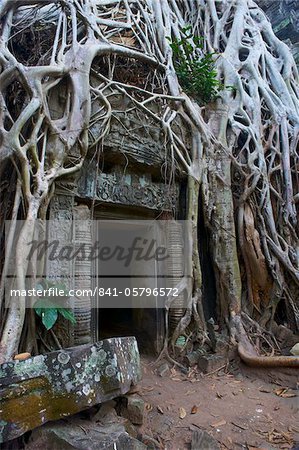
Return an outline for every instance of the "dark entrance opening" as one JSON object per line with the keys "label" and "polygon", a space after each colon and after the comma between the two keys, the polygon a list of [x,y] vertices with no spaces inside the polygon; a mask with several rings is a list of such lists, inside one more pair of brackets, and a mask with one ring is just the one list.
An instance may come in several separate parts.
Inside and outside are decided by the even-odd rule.
{"label": "dark entrance opening", "polygon": [[211,248],[210,241],[211,243],[210,233],[204,222],[204,215],[202,201],[201,196],[199,200],[198,229],[198,238],[200,253],[200,259],[202,274],[202,283],[203,305],[204,314],[207,321],[212,317],[216,321],[217,314],[216,307],[217,309],[216,298],[216,285],[214,269],[211,254]]}
{"label": "dark entrance opening", "polygon": [[122,309],[112,309],[106,308],[99,311],[99,338],[102,339],[113,337],[131,336],[135,336],[137,340],[140,352],[144,354],[155,354],[160,350],[159,345],[158,325],[160,320],[159,313],[161,314],[161,310],[151,309],[144,310],[140,309],[130,309],[126,308]]}
{"label": "dark entrance opening", "polygon": [[[111,295],[98,295],[94,300],[94,307],[92,317],[94,339],[98,340],[112,337],[135,336],[137,340],[140,352],[147,354],[155,354],[161,350],[164,332],[164,310],[156,307],[157,302],[153,295],[150,299],[135,297],[131,294],[134,287],[157,287],[158,280],[153,274],[156,270],[154,261],[150,261],[145,264],[133,262],[130,271],[122,277],[117,270],[117,261],[113,261],[105,267],[95,260],[94,269],[94,285],[106,292],[111,292]],[[113,216],[99,214],[95,217],[101,220],[101,234],[104,228],[109,231],[105,236],[105,245],[112,248],[125,242],[132,231],[136,233],[136,227],[143,227],[139,216],[135,222],[130,216],[123,214],[115,220]],[[115,233],[108,234],[113,229]]]}

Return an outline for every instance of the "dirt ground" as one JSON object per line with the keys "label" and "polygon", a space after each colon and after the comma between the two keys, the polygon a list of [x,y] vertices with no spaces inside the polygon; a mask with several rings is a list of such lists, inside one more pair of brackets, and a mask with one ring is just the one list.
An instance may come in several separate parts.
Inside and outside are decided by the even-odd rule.
{"label": "dirt ground", "polygon": [[145,421],[141,432],[158,441],[162,450],[190,450],[192,432],[199,428],[205,430],[217,440],[222,449],[299,449],[299,385],[298,368],[261,369],[249,368],[240,362],[214,373],[204,375],[193,369],[185,374],[171,366],[169,372],[163,377],[158,375],[154,360],[149,357],[142,357],[143,379],[136,390],[145,402]]}

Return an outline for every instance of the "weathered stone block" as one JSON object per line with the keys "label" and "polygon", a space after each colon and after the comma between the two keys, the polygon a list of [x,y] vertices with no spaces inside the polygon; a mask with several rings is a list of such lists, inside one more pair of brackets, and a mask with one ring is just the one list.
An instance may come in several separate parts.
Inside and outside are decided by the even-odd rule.
{"label": "weathered stone block", "polygon": [[154,434],[154,438],[156,439],[160,438],[165,439],[169,438],[169,435],[173,429],[175,427],[176,423],[174,418],[166,414],[161,414],[157,411],[153,417],[151,417],[151,429],[153,430]]}
{"label": "weathered stone block", "polygon": [[97,413],[92,416],[92,421],[101,423],[102,424],[108,424],[115,423],[118,419],[118,417],[115,409],[116,403],[116,401],[112,400],[107,402],[106,402],[101,405],[100,408]]}
{"label": "weathered stone block", "polygon": [[282,347],[290,347],[294,345],[298,340],[298,339],[290,329],[282,325],[279,325],[275,332],[277,340]]}
{"label": "weathered stone block", "polygon": [[202,351],[200,351],[196,350],[196,351],[191,352],[187,354],[185,358],[186,360],[186,364],[191,367],[197,364],[198,362],[199,356],[202,355]]}
{"label": "weathered stone block", "polygon": [[205,431],[203,430],[195,430],[197,431],[193,431],[192,438],[191,446],[191,450],[220,450],[220,447],[217,441]]}
{"label": "weathered stone block", "polygon": [[135,425],[139,425],[143,424],[144,415],[144,411],[145,407],[144,402],[139,396],[135,395],[126,395],[120,399],[119,405],[117,409],[118,413],[123,417],[127,418],[129,420]]}
{"label": "weathered stone block", "polygon": [[67,422],[61,421],[51,424],[47,424],[37,429],[32,434],[28,445],[25,450],[115,450],[146,450],[147,447],[141,442],[131,436],[127,433],[123,424],[119,423],[100,425],[80,419],[72,419]]}
{"label": "weathered stone block", "polygon": [[229,342],[227,338],[222,336],[219,334],[216,339],[215,353],[218,355],[225,356],[227,356],[229,349]]}
{"label": "weathered stone block", "polygon": [[122,417],[118,416],[115,409],[117,402],[113,400],[108,402],[103,403],[97,413],[92,417],[92,421],[100,425],[106,425],[119,423],[123,425],[127,433],[132,437],[137,438],[137,431],[133,424],[127,419]]}
{"label": "weathered stone block", "polygon": [[224,356],[218,355],[200,355],[198,359],[198,368],[204,372],[205,373],[209,373],[215,371],[219,369],[225,365],[227,360]]}
{"label": "weathered stone block", "polygon": [[143,435],[142,438],[142,442],[147,446],[147,450],[159,450],[161,449],[161,445],[158,441],[151,437],[147,435]]}
{"label": "weathered stone block", "polygon": [[170,369],[168,364],[167,363],[163,363],[157,370],[158,375],[162,377],[164,377],[170,374]]}
{"label": "weathered stone block", "polygon": [[84,345],[33,357],[23,361],[10,362],[0,365],[0,443],[16,438],[28,430],[33,429],[50,420],[56,420],[73,414],[97,404],[113,399],[128,392],[132,384],[136,384],[141,378],[141,371],[139,354],[136,339],[131,337],[109,339],[89,345]]}
{"label": "weathered stone block", "polygon": [[296,344],[291,348],[290,353],[295,356],[299,356],[299,343]]}

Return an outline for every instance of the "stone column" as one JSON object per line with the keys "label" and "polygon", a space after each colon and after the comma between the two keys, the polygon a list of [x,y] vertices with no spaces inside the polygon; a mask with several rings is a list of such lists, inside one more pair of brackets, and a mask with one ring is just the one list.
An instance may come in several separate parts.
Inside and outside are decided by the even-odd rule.
{"label": "stone column", "polygon": [[[74,299],[74,310],[76,321],[74,332],[74,341],[75,345],[87,344],[91,342],[91,295],[85,292],[92,289],[92,264],[88,257],[90,250],[91,243],[92,238],[91,233],[91,226],[90,211],[87,205],[82,204],[74,207],[74,231],[75,249],[84,248],[84,254],[80,251],[74,262],[74,280],[75,290],[79,291]],[[79,294],[81,290],[82,295]]]}
{"label": "stone column", "polygon": [[[167,264],[167,274],[170,278],[168,280],[168,287],[175,288],[183,278],[184,274],[183,247],[182,226],[173,220],[170,220],[168,229],[167,238],[168,251],[170,257]],[[172,303],[169,312],[169,321],[170,329],[174,330],[183,316],[186,308],[186,303],[183,292],[178,295],[178,296]]]}
{"label": "stone column", "polygon": [[[59,240],[59,245],[72,245],[73,239],[72,219],[74,200],[74,196],[71,194],[55,194],[50,205],[48,229],[47,231],[49,243],[55,240]],[[46,263],[46,277],[53,282],[62,283],[70,290],[74,287],[73,283],[74,279],[73,275],[74,271],[72,261],[67,259],[61,260],[56,259],[52,260],[48,259]],[[60,315],[53,329],[62,347],[69,347],[74,345],[74,325]],[[72,303],[70,299],[68,307],[72,307]]]}

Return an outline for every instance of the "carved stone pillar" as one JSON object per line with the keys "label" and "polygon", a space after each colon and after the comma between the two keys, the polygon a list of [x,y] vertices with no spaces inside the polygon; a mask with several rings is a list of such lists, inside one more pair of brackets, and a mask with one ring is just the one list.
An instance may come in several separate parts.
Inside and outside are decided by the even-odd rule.
{"label": "carved stone pillar", "polygon": [[[52,242],[56,240],[59,241],[59,245],[72,245],[73,240],[72,217],[74,202],[74,195],[64,195],[55,194],[50,205],[48,229],[48,241]],[[67,288],[70,289],[74,288],[73,282],[74,278],[73,262],[70,260],[52,259],[48,259],[46,265],[46,277],[51,280],[58,283],[64,283]],[[58,320],[55,325],[53,330],[57,336],[62,347],[69,347],[74,345],[74,327],[70,322],[59,315]],[[72,307],[71,300],[68,306]]]}
{"label": "carved stone pillar", "polygon": [[[168,287],[175,288],[183,278],[184,274],[183,245],[182,226],[178,223],[174,221],[169,221],[169,227],[167,235],[168,241],[168,251],[170,257],[167,264],[168,276],[170,277],[168,281]],[[170,329],[174,330],[184,314],[186,307],[186,302],[184,297],[184,293],[180,293],[176,299],[172,303],[169,312],[169,319]]]}
{"label": "carved stone pillar", "polygon": [[76,322],[74,332],[74,340],[75,345],[79,345],[89,343],[91,342],[91,295],[86,291],[90,291],[92,287],[92,264],[88,257],[89,255],[91,243],[91,228],[90,211],[87,205],[83,205],[74,206],[74,232],[75,246],[76,250],[84,247],[84,252],[79,252],[74,262],[74,269],[75,289],[78,293],[74,299],[74,311]]}

